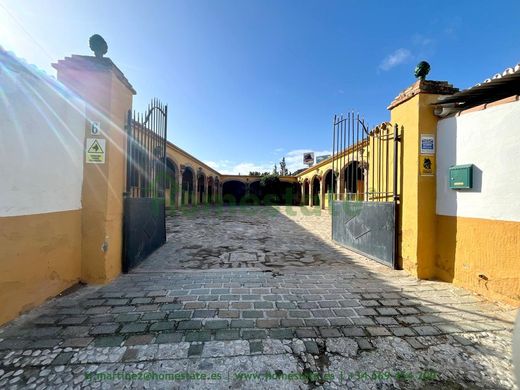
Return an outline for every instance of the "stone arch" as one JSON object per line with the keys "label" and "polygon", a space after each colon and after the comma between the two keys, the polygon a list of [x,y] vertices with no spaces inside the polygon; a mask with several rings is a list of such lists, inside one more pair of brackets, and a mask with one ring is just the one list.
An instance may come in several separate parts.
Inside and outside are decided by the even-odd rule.
{"label": "stone arch", "polygon": [[364,179],[365,181],[364,169],[361,163],[355,160],[348,163],[344,168],[344,189],[345,193],[350,194],[359,194],[364,192]]}
{"label": "stone arch", "polygon": [[310,183],[309,179],[306,178],[304,181],[303,185],[304,187],[303,204],[305,205],[309,205],[310,197]]}
{"label": "stone arch", "polygon": [[220,203],[221,199],[221,185],[219,177],[217,176],[214,181],[215,191],[215,203]]}
{"label": "stone arch", "polygon": [[176,201],[176,197],[178,190],[178,177],[179,173],[178,166],[172,158],[167,157],[166,161],[165,194],[165,198],[168,198],[167,205],[175,205]]}
{"label": "stone arch", "polygon": [[237,180],[228,180],[223,183],[223,200],[225,204],[229,204],[233,205],[239,204],[242,199],[246,194],[246,185],[244,182]]}
{"label": "stone arch", "polygon": [[197,177],[197,204],[201,204],[205,203],[205,197],[207,189],[206,188],[206,177],[205,173],[201,170],[199,170]]}
{"label": "stone arch", "polygon": [[312,202],[313,206],[319,206],[320,204],[321,181],[321,178],[317,175],[315,175],[312,179]]}
{"label": "stone arch", "polygon": [[181,201],[182,205],[190,205],[194,204],[195,198],[195,174],[194,169],[189,166],[185,166],[182,173],[182,194]]}
{"label": "stone arch", "polygon": [[208,193],[207,200],[209,204],[215,203],[214,202],[214,180],[213,176],[209,176],[207,180],[207,189]]}

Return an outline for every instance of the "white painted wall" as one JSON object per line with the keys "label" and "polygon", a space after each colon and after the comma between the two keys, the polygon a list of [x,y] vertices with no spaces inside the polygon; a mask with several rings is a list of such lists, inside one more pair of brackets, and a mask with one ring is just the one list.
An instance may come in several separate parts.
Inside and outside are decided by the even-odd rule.
{"label": "white painted wall", "polygon": [[[520,221],[520,101],[500,105],[482,110],[440,120],[437,129],[437,214],[444,215],[510,221]],[[450,190],[448,182],[448,169],[451,165],[474,164],[474,188],[470,190]]]}
{"label": "white painted wall", "polygon": [[83,147],[85,127],[85,104],[77,98],[68,94],[58,82],[24,65],[18,64],[13,60],[6,64],[6,57],[0,57],[0,216],[17,216],[80,209],[83,174]]}

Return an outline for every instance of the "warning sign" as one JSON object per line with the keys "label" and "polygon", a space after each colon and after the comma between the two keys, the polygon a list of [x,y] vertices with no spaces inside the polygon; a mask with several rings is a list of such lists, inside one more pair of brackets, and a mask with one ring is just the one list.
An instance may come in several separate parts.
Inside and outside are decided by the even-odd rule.
{"label": "warning sign", "polygon": [[421,154],[420,159],[420,175],[425,176],[434,176],[435,174],[435,156],[422,156]]}
{"label": "warning sign", "polygon": [[97,138],[87,138],[86,147],[86,162],[94,164],[105,164],[105,152],[106,140]]}

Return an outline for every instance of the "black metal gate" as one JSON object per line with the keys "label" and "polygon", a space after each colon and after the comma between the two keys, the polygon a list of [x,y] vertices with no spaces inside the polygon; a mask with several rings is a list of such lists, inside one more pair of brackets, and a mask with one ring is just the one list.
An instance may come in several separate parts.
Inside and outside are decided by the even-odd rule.
{"label": "black metal gate", "polygon": [[334,117],[333,132],[333,172],[337,172],[338,180],[333,180],[332,223],[332,237],[334,241],[354,251],[394,268],[398,268],[399,227],[398,218],[399,214],[401,165],[400,160],[400,141],[398,124],[384,123],[369,131],[367,124],[358,114],[350,113]]}
{"label": "black metal gate", "polygon": [[124,201],[123,236],[123,271],[127,272],[141,262],[156,249],[164,244],[166,240],[164,191],[166,182],[166,146],[167,124],[167,106],[155,99],[149,104],[147,112],[143,114],[129,111],[127,119],[127,147],[126,154],[127,168],[126,190]]}

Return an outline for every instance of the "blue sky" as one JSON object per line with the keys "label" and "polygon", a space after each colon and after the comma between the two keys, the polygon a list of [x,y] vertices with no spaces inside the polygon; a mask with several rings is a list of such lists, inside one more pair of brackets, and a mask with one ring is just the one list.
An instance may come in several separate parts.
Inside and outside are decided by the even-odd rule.
{"label": "blue sky", "polygon": [[359,111],[372,125],[389,119],[387,106],[398,93],[414,81],[413,72],[416,63],[424,59],[431,63],[430,79],[449,81],[459,88],[467,88],[520,61],[520,31],[518,27],[519,1],[494,3],[485,1],[421,1],[385,2],[381,1],[231,0],[136,1],[0,0],[0,45],[53,74],[50,63],[71,54],[89,54],[88,37],[98,32],[108,41],[108,56],[121,68],[138,92],[134,99],[134,108],[142,110],[151,97],[158,97],[169,105],[169,140],[225,173],[246,173],[250,170],[268,170],[285,155],[291,170],[301,167],[302,151],[315,151],[318,155],[331,150],[331,123],[334,114],[352,110]]}

